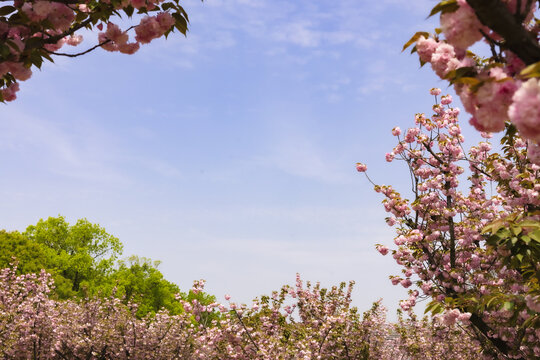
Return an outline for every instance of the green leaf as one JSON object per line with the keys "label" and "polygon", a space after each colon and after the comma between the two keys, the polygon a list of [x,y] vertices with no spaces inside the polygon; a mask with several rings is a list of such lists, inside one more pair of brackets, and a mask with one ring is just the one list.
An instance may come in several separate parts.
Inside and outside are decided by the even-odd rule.
{"label": "green leaf", "polygon": [[540,243],[540,228],[539,230],[535,230],[535,231],[528,234],[530,238],[539,243]]}
{"label": "green leaf", "polygon": [[177,13],[173,13],[172,15],[176,21],[175,22],[175,28],[177,28],[182,34],[186,35],[188,29],[186,20],[181,14]]}
{"label": "green leaf", "polygon": [[434,300],[435,301],[432,301],[427,305],[425,310],[424,312],[425,314],[429,312],[430,312],[434,315],[440,313],[444,310],[443,306],[439,302]]}
{"label": "green leaf", "polygon": [[163,11],[165,11],[174,7],[173,4],[169,3],[164,3],[161,7]]}
{"label": "green leaf", "polygon": [[46,59],[52,63],[54,63],[54,61],[50,55],[46,52],[42,52],[42,57]]}
{"label": "green leaf", "polygon": [[178,9],[178,10],[186,20],[188,22],[189,22],[189,18],[187,13],[183,8],[183,7],[177,4],[176,8]]}
{"label": "green leaf", "polygon": [[514,308],[514,303],[509,301],[507,301],[503,304],[502,309],[505,310],[512,311]]}
{"label": "green leaf", "polygon": [[133,15],[134,11],[134,10],[133,6],[130,5],[125,8],[124,7],[124,11],[128,17],[131,17]]}
{"label": "green leaf", "polygon": [[82,22],[82,21],[88,17],[88,15],[87,14],[83,12],[78,12],[80,13],[77,13],[75,20],[78,23]]}
{"label": "green leaf", "polygon": [[0,57],[6,59],[11,53],[8,46],[4,44],[0,44]]}
{"label": "green leaf", "polygon": [[458,83],[459,84],[466,84],[472,86],[478,86],[481,81],[478,79],[474,77],[470,77],[464,76],[466,77],[461,77],[456,79],[453,81],[451,82],[454,84]]}
{"label": "green leaf", "polygon": [[513,226],[509,229],[511,229],[513,235],[517,235],[516,236],[522,232],[522,230],[521,226]]}
{"label": "green leaf", "polygon": [[540,222],[532,220],[525,220],[519,223],[519,225],[523,227],[531,227],[540,228]]}
{"label": "green leaf", "polygon": [[424,32],[420,31],[421,32],[416,32],[404,45],[402,49],[402,51],[403,51],[418,40],[421,36],[428,38],[430,34],[428,32]]}
{"label": "green leaf", "polygon": [[525,78],[537,77],[540,77],[540,62],[536,62],[536,63],[530,65],[523,69],[519,74]]}
{"label": "green leaf", "polygon": [[494,234],[497,233],[500,228],[504,227],[505,222],[503,219],[499,219],[499,220],[491,222],[491,223],[487,225],[482,229],[481,234],[490,233]]}
{"label": "green leaf", "polygon": [[39,48],[43,46],[44,42],[42,38],[36,37],[32,37],[28,39],[25,44],[25,50]]}
{"label": "green leaf", "polygon": [[4,42],[11,47],[13,49],[18,52],[20,52],[25,49],[20,49],[18,45],[13,41],[8,39]]}
{"label": "green leaf", "polygon": [[0,16],[3,16],[8,15],[17,10],[16,9],[16,8],[12,6],[5,6],[0,8]]}
{"label": "green leaf", "polygon": [[462,67],[455,70],[449,71],[445,77],[445,79],[450,79],[453,84],[455,81],[464,77],[474,77],[477,75],[474,67]]}
{"label": "green leaf", "polygon": [[458,3],[457,5],[457,0],[444,0],[446,1],[442,1],[433,8],[428,17],[428,18],[440,12],[443,13],[455,12],[459,7]]}

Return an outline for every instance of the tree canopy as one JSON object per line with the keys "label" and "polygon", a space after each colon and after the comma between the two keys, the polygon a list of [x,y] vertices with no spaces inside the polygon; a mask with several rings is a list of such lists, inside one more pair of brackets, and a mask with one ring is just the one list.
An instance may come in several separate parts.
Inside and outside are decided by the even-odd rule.
{"label": "tree canopy", "polygon": [[159,262],[136,256],[132,256],[126,259],[119,259],[122,253],[123,246],[119,239],[107,233],[105,229],[84,219],[79,219],[74,225],[70,225],[63,216],[40,219],[36,225],[30,225],[24,233],[0,231],[0,269],[16,265],[18,274],[38,273],[42,270],[49,272],[54,280],[53,296],[61,300],[114,296],[120,299],[126,304],[130,303],[137,304],[137,315],[141,317],[150,313],[155,313],[162,309],[167,309],[172,315],[182,312],[182,307],[178,301],[178,297],[191,300],[196,299],[202,303],[211,303],[215,298],[205,293],[193,294],[181,292],[177,285],[165,279],[163,275],[158,269]]}

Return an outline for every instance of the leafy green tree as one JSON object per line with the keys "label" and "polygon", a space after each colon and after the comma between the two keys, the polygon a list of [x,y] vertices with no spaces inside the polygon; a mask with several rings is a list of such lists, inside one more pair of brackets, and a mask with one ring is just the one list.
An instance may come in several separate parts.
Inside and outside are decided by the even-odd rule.
{"label": "leafy green tree", "polygon": [[160,261],[153,261],[147,258],[135,256],[132,256],[125,260],[118,261],[118,267],[108,276],[107,281],[103,286],[93,289],[104,294],[111,294],[114,290],[117,296],[123,299],[124,303],[133,302],[138,305],[137,316],[141,317],[150,313],[155,313],[163,308],[167,309],[171,314],[178,314],[183,311],[180,303],[176,300],[176,295],[180,293],[178,286],[166,280],[163,275],[158,269]]}
{"label": "leafy green tree", "polygon": [[112,270],[117,259],[122,252],[123,246],[119,239],[107,233],[105,229],[84,219],[79,219],[75,225],[70,226],[63,216],[50,217],[46,220],[40,219],[36,225],[32,225],[27,228],[23,235],[38,245],[42,245],[53,251],[56,256],[52,256],[50,267],[56,269],[63,277],[71,282],[71,293],[62,294],[62,297],[69,297],[76,294],[83,295],[88,288],[93,288],[93,283],[102,281]]}
{"label": "leafy green tree", "polygon": [[34,273],[38,272],[42,269],[50,269],[50,256],[51,254],[48,248],[29,239],[18,232],[8,232],[4,230],[0,230],[0,265],[2,268],[9,267],[10,265],[17,265],[17,274]]}
{"label": "leafy green tree", "polygon": [[199,304],[206,305],[216,301],[214,297],[203,292],[195,293],[182,293],[177,285],[165,279],[162,273],[158,270],[159,262],[144,257],[132,256],[124,260],[117,260],[122,252],[123,245],[117,238],[107,233],[105,229],[84,219],[79,219],[75,225],[71,225],[61,216],[38,220],[38,224],[29,226],[24,233],[0,231],[0,268],[17,266],[17,274],[39,273],[43,269],[52,275],[55,286],[53,296],[58,299],[66,299],[114,296],[123,300],[125,304],[135,304],[137,308],[136,315],[141,318],[149,314],[154,314],[164,308],[172,314],[183,313],[183,308],[179,299],[190,302],[196,300]]}
{"label": "leafy green tree", "polygon": [[55,285],[54,297],[64,299],[73,296],[72,286],[72,282],[63,276],[61,270],[57,267],[60,262],[54,250],[44,245],[34,241],[16,231],[12,232],[8,232],[4,230],[0,230],[0,268],[17,267],[17,274],[39,273],[43,269],[52,274]]}

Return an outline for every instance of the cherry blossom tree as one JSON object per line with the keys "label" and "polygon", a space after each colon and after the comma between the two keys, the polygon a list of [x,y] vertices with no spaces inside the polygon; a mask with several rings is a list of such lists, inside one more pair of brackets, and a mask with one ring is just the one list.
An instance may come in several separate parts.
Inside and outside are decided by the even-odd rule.
{"label": "cherry blossom tree", "polygon": [[[407,163],[412,179],[412,200],[408,200],[391,186],[375,186],[375,190],[385,196],[384,207],[392,215],[386,219],[388,224],[396,228],[395,249],[391,250],[381,244],[376,247],[382,255],[391,253],[396,262],[403,267],[402,274],[391,278],[393,284],[408,288],[415,284],[422,292],[409,290],[409,298],[400,304],[408,312],[420,298],[431,298],[426,310],[440,315],[443,323],[450,326],[459,321],[482,343],[485,352],[499,358],[531,359],[540,356],[540,251],[540,167],[526,157],[526,142],[514,133],[503,137],[503,153],[491,152],[490,135],[484,133],[486,140],[466,151],[458,120],[459,109],[451,107],[452,99],[450,95],[442,96],[438,102],[441,89],[431,89],[436,101],[431,118],[422,113],[415,116],[416,126],[402,133],[401,129],[395,127],[391,133],[398,138],[398,144],[385,158],[390,162],[398,159]],[[366,165],[358,164],[357,171],[366,172]],[[467,188],[461,184],[462,180],[467,180]]]}
{"label": "cherry blossom tree", "polygon": [[[405,44],[404,49],[414,44],[412,52],[417,52],[422,65],[429,62],[433,70],[438,76],[452,83],[466,110],[471,116],[469,121],[478,131],[499,132],[508,129],[509,133],[513,133],[512,127],[516,127],[521,137],[528,141],[528,157],[540,164],[540,45],[537,40],[540,27],[534,15],[539,2],[531,0],[443,0],[436,5],[430,15],[440,14],[440,28],[435,29],[435,33],[418,32]],[[471,51],[471,47],[481,41],[487,44],[489,55],[479,56]],[[504,126],[510,120],[510,126]]]}
{"label": "cherry blossom tree", "polygon": [[[63,56],[74,57],[83,55],[100,47],[108,51],[116,51],[126,54],[133,54],[139,49],[140,45],[147,44],[153,40],[177,31],[186,35],[188,24],[188,16],[178,0],[165,1],[161,0],[41,0],[34,1],[19,0],[1,0],[7,5],[0,7],[0,101],[13,101],[19,88],[19,81],[25,81],[31,77],[33,67],[41,68],[44,59],[52,62],[55,56]],[[98,32],[98,42],[78,52],[59,52],[64,45],[79,46],[84,38],[78,33],[84,29]],[[114,22],[119,22],[122,15],[130,19],[131,25],[123,29]]]}

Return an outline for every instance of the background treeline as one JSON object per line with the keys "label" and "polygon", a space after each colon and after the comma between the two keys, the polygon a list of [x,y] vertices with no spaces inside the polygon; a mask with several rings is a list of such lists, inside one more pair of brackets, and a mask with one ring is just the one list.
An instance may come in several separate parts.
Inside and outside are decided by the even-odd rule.
{"label": "background treeline", "polygon": [[216,298],[205,293],[182,293],[177,285],[165,279],[163,275],[158,269],[159,261],[153,261],[147,258],[136,256],[121,259],[123,246],[119,239],[107,233],[105,229],[84,219],[79,219],[74,225],[70,225],[63,216],[39,220],[36,225],[28,226],[25,232],[0,230],[0,268],[16,267],[18,274],[38,273],[43,269],[52,275],[54,286],[51,296],[59,300],[114,296],[126,303],[137,304],[137,317],[153,314],[164,308],[171,314],[179,314],[183,309],[176,297],[178,293],[183,300],[192,300],[196,298],[200,303],[212,303]]}

